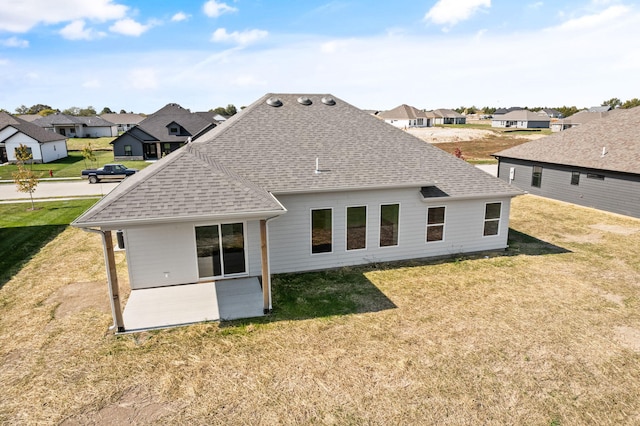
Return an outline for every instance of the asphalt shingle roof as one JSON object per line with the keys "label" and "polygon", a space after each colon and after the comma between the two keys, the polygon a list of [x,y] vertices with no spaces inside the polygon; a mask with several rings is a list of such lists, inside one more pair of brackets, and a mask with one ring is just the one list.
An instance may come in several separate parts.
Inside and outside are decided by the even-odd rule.
{"label": "asphalt shingle roof", "polygon": [[[640,132],[640,106],[626,110],[619,110],[600,119],[591,121],[558,133],[493,154],[499,157],[518,159],[596,169],[636,174],[640,174]],[[601,154],[605,148],[605,156]]]}
{"label": "asphalt shingle roof", "polygon": [[81,125],[89,127],[110,127],[114,125],[114,123],[105,120],[97,116],[75,116],[58,113],[35,119],[33,123],[42,127],[51,127],[55,125]]}
{"label": "asphalt shingle roof", "polygon": [[523,109],[519,110],[514,110],[498,117],[494,116],[494,120],[506,120],[529,121],[535,121],[544,122],[542,121],[550,122],[550,118],[545,115],[541,115],[531,111]]}
{"label": "asphalt shingle roof", "polygon": [[[188,137],[194,137],[215,124],[213,119],[209,120],[196,113],[192,113],[188,110],[175,103],[171,103],[150,115],[140,122],[137,127],[158,141],[165,142],[182,142],[186,141]],[[168,127],[171,123],[175,123],[181,126],[188,134],[169,134]]]}
{"label": "asphalt shingle roof", "polygon": [[0,112],[0,131],[8,126],[12,126],[21,132],[41,143],[65,140],[65,137],[50,131],[48,131],[37,125],[13,116],[4,112]]}
{"label": "asphalt shingle roof", "polygon": [[388,111],[379,112],[378,117],[385,119],[397,119],[401,120],[410,119],[423,118],[427,118],[426,113],[414,107],[404,104],[403,104],[393,109]]}
{"label": "asphalt shingle roof", "polygon": [[[90,226],[105,220],[126,220],[128,209],[145,211],[140,218],[151,219],[181,215],[185,217],[207,212],[239,213],[275,207],[265,202],[265,194],[305,193],[382,188],[436,186],[450,197],[503,196],[518,195],[520,191],[467,163],[328,94],[305,95],[295,94],[268,94],[194,141],[122,183],[113,195],[107,196],[76,222],[76,226]],[[233,182],[239,182],[247,198],[234,199],[227,191],[233,191]],[[266,102],[274,97],[283,105],[275,107]],[[311,100],[310,106],[297,102],[300,97]],[[327,105],[323,100],[333,99],[335,104]],[[228,171],[212,175],[212,169]],[[316,158],[321,172],[316,174]],[[176,207],[162,207],[168,204]]]}

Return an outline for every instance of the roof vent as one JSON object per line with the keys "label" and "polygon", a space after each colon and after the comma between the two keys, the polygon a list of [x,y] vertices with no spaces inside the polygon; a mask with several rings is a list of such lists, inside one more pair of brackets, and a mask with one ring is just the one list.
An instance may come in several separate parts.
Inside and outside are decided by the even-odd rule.
{"label": "roof vent", "polygon": [[311,105],[312,103],[311,99],[310,99],[307,97],[302,96],[297,99],[298,103],[299,103],[306,106]]}
{"label": "roof vent", "polygon": [[282,101],[278,98],[272,97],[268,99],[267,99],[266,103],[271,106],[274,107],[279,107],[283,105]]}
{"label": "roof vent", "polygon": [[322,103],[323,103],[326,105],[332,106],[336,104],[336,101],[331,97],[324,97],[321,99]]}

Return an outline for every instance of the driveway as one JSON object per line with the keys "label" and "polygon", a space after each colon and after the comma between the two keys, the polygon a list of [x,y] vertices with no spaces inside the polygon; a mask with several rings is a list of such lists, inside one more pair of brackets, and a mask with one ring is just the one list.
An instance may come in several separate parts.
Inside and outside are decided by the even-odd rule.
{"label": "driveway", "polygon": [[[34,199],[68,198],[87,197],[95,196],[98,197],[106,195],[117,186],[119,182],[107,182],[94,184],[90,184],[85,180],[65,180],[63,181],[40,181],[33,195]],[[17,191],[15,183],[2,183],[0,186],[0,201],[7,201],[30,200],[29,194]]]}

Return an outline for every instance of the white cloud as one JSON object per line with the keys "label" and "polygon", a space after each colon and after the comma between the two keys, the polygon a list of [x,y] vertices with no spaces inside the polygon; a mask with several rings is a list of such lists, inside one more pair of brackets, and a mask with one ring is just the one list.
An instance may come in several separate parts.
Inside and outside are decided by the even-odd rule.
{"label": "white cloud", "polygon": [[40,24],[55,24],[86,19],[101,22],[124,18],[129,6],[118,4],[112,0],[58,0],[54,1],[48,0],[21,0],[19,1],[4,1],[0,10],[0,31],[5,31],[17,33],[23,33]]}
{"label": "white cloud", "polygon": [[190,15],[188,15],[182,12],[178,12],[172,16],[171,21],[175,22],[179,22],[184,21],[189,19]]}
{"label": "white cloud", "polygon": [[124,35],[131,36],[139,36],[151,28],[154,24],[150,24],[144,25],[139,23],[129,18],[127,18],[115,22],[114,24],[109,27],[110,31]]}
{"label": "white cloud", "polygon": [[541,8],[544,4],[542,1],[538,1],[538,2],[531,3],[527,5],[528,8],[533,9],[537,9]]}
{"label": "white cloud", "polygon": [[228,33],[225,28],[218,28],[213,34],[211,40],[215,42],[230,42],[235,43],[241,45],[245,45],[250,44],[264,38],[268,36],[268,32],[263,30],[253,29],[240,32],[236,31]]}
{"label": "white cloud", "polygon": [[1,40],[0,41],[0,45],[6,47],[25,48],[29,47],[29,42],[28,40],[20,39],[14,36],[7,39]]}
{"label": "white cloud", "polygon": [[439,0],[427,13],[424,18],[425,21],[434,23],[440,25],[450,25],[452,26],[460,22],[468,19],[479,10],[483,7],[487,8],[491,7],[491,0]]}
{"label": "white cloud", "polygon": [[66,39],[71,40],[91,40],[99,38],[105,36],[106,34],[102,32],[98,32],[90,28],[85,28],[85,20],[77,20],[72,22],[60,30],[60,35]]}
{"label": "white cloud", "polygon": [[556,27],[561,30],[566,30],[571,31],[602,27],[606,24],[614,23],[632,11],[629,7],[621,5],[616,6],[612,6],[596,14],[587,15],[577,18],[571,19]]}
{"label": "white cloud", "polygon": [[83,88],[92,89],[101,88],[102,86],[100,80],[94,79],[90,79],[92,80],[85,81],[82,85]]}
{"label": "white cloud", "polygon": [[216,0],[208,0],[203,6],[203,10],[206,15],[213,18],[216,18],[220,16],[225,13],[232,13],[237,11],[238,9],[234,7],[230,6],[225,3],[221,2],[217,2]]}

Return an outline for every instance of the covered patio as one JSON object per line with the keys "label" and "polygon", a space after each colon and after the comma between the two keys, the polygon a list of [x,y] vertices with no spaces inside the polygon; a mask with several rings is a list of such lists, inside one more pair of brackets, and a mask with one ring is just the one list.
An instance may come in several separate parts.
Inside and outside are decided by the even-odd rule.
{"label": "covered patio", "polygon": [[248,277],[209,282],[132,290],[124,308],[123,317],[125,333],[172,327],[207,321],[228,320],[264,316],[262,287],[257,277]]}

